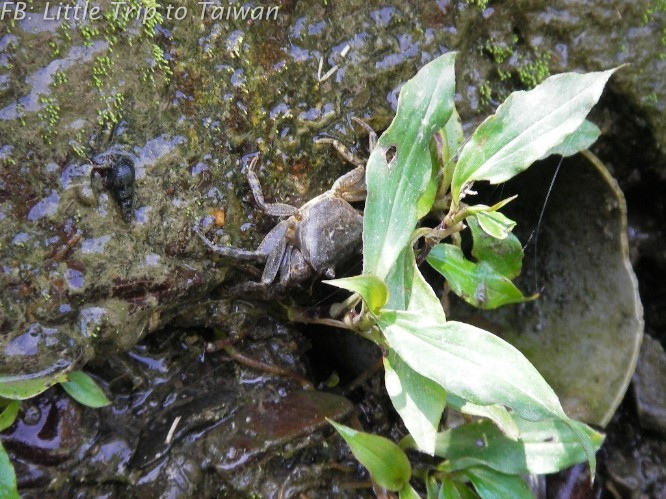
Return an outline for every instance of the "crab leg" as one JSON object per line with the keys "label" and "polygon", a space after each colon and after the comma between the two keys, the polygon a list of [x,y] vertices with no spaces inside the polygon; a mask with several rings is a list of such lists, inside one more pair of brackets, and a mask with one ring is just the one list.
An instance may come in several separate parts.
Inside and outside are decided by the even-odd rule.
{"label": "crab leg", "polygon": [[255,172],[255,168],[258,158],[259,157],[254,157],[247,171],[247,177],[255,200],[257,204],[262,210],[271,215],[281,217],[294,215],[298,213],[299,209],[290,205],[282,203],[266,203],[263,194],[260,182]]}
{"label": "crab leg", "polygon": [[280,269],[281,264],[287,248],[287,237],[288,221],[281,222],[267,234],[257,250],[257,251],[268,252],[267,260],[261,278],[261,282],[265,284],[269,284],[274,281]]}
{"label": "crab leg", "polygon": [[351,119],[356,123],[362,127],[368,133],[369,147],[371,153],[377,143],[378,139],[377,134],[371,126],[367,123],[359,118],[353,116]]}
{"label": "crab leg", "polygon": [[358,166],[358,167],[342,176],[335,181],[331,189],[332,194],[349,202],[355,202],[365,200],[367,193],[365,181],[365,170],[364,166]]}
{"label": "crab leg", "polygon": [[363,167],[365,163],[357,158],[355,156],[347,147],[342,144],[339,140],[331,138],[321,138],[316,140],[316,144],[328,144],[332,145],[341,156],[350,163],[358,167]]}
{"label": "crab leg", "polygon": [[203,233],[200,228],[195,226],[192,230],[204,243],[209,248],[213,251],[223,256],[237,260],[261,262],[266,260],[269,254],[261,250],[261,246],[256,250],[247,250],[230,246],[223,246],[217,245],[210,241]]}

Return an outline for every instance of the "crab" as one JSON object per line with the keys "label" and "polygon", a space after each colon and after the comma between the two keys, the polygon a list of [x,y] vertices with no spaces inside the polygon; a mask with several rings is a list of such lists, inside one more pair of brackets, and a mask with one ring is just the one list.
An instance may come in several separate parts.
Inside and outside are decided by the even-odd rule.
{"label": "crab", "polygon": [[[193,230],[212,251],[230,259],[240,261],[265,262],[260,285],[266,286],[277,281],[283,286],[295,285],[315,276],[323,275],[329,278],[335,277],[335,266],[346,261],[361,248],[363,217],[350,203],[366,200],[365,167],[355,162],[358,166],[335,181],[331,189],[305,203],[299,208],[283,203],[266,203],[260,183],[255,171],[257,162],[256,156],[248,167],[247,176],[256,203],[264,212],[277,217],[287,217],[278,223],[265,237],[255,251],[229,246],[216,245],[205,236],[200,228],[195,226]],[[335,140],[323,139],[319,142],[331,143],[347,157],[348,153]]]}

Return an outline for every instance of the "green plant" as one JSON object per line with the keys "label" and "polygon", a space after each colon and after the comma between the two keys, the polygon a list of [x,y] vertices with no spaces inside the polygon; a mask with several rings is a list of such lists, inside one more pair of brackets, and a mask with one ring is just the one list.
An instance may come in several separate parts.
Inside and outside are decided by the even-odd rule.
{"label": "green plant", "polygon": [[122,115],[121,111],[124,100],[123,94],[119,92],[116,92],[103,98],[106,107],[97,110],[97,123],[107,129],[110,129],[119,122]]}
{"label": "green plant", "polygon": [[520,63],[516,69],[519,80],[526,88],[532,88],[545,79],[550,75],[549,62],[550,64],[550,53],[546,52],[540,54],[536,54],[536,59],[530,62],[520,61]]}
{"label": "green plant", "polygon": [[40,96],[38,100],[40,104],[44,105],[43,109],[38,113],[38,117],[46,124],[42,137],[46,144],[50,144],[52,139],[58,132],[57,126],[60,120],[60,116],[61,108],[57,101],[54,97]]}
{"label": "green plant", "polygon": [[[642,21],[643,25],[647,25],[652,22],[661,15],[662,17],[666,11],[666,0],[654,0],[642,15]],[[662,47],[666,47],[666,28],[661,24],[660,35],[660,42]],[[663,60],[666,56],[666,52],[661,52],[658,57]]]}
{"label": "green plant", "polygon": [[55,71],[51,85],[55,87],[66,84],[68,82],[68,78],[66,73],[60,69],[59,69]]}
{"label": "green plant", "polygon": [[109,56],[97,56],[94,60],[92,69],[93,79],[92,78],[93,84],[97,89],[101,89],[104,85],[105,78],[109,76],[112,69],[114,63]]}
{"label": "green plant", "polygon": [[[386,389],[410,434],[398,444],[339,425],[334,425],[379,486],[399,492],[400,497],[418,497],[409,479],[422,478],[429,497],[472,497],[472,487],[480,497],[531,497],[521,475],[552,473],[587,459],[594,477],[597,453],[604,436],[565,414],[555,393],[532,365],[516,348],[489,332],[464,323],[448,321],[436,295],[419,271],[414,246],[423,237],[418,257],[445,276],[452,291],[475,306],[488,309],[536,298],[524,296],[511,281],[520,271],[523,257],[520,243],[511,232],[515,223],[498,211],[512,199],[491,206],[467,203],[474,181],[504,182],[528,168],[533,162],[551,154],[570,155],[592,144],[601,131],[585,119],[614,70],[585,74],[554,75],[530,91],[514,92],[465,142],[454,102],[454,53],[448,53],[428,64],[401,89],[396,116],[371,153],[366,169],[367,193],[363,233],[363,275],[327,282],[354,292],[345,304],[361,309],[350,312],[344,323],[383,348]],[[461,412],[481,419],[440,432],[440,419],[446,405]],[[412,469],[404,450],[413,449],[436,457],[435,464]],[[445,214],[436,228],[416,228],[418,221],[434,208]],[[472,261],[460,249],[460,232],[468,227],[473,238]]]}
{"label": "green plant", "polygon": [[89,47],[93,46],[93,39],[99,34],[99,30],[95,27],[90,25],[79,25],[79,31],[81,35],[83,42],[84,46]]}
{"label": "green plant", "polygon": [[[497,40],[491,37],[479,46],[479,51],[492,59],[495,71],[500,82],[508,82],[512,81],[521,85],[521,88],[530,89],[534,87],[550,76],[550,66],[551,56],[550,52],[544,52],[539,46],[525,47],[514,33],[507,41]],[[488,81],[479,84],[480,101],[483,106],[488,103],[492,94],[496,93],[498,98],[507,97],[506,89],[502,88],[494,89]]]}
{"label": "green plant", "polygon": [[476,6],[480,11],[481,11],[485,10],[489,2],[489,0],[466,0],[468,4]]}
{"label": "green plant", "polygon": [[[60,384],[65,391],[75,400],[85,406],[96,408],[107,406],[110,402],[102,390],[90,376],[81,371],[71,371],[68,367],[50,372],[38,373],[34,375],[24,376],[0,375],[0,432],[5,430],[11,426],[18,415],[20,408],[20,401],[34,397],[56,384]],[[0,497],[11,499],[19,498],[15,473],[13,466],[6,451],[0,441]]]}

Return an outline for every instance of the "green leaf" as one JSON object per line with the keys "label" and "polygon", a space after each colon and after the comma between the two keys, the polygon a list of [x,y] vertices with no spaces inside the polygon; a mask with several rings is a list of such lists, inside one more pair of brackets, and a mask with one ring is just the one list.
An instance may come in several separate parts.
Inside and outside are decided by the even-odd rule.
{"label": "green leaf", "polygon": [[[1,442],[0,443],[0,497],[12,499],[14,498],[18,499],[16,476],[13,466]],[[18,401],[12,400],[6,406],[0,414],[0,431],[4,431],[11,426],[17,417],[20,405]]]}
{"label": "green leaf", "polygon": [[551,76],[532,90],[514,92],[498,108],[495,114],[486,119],[477,129],[462,150],[452,181],[452,194],[454,202],[458,202],[464,186],[477,180],[487,180],[494,184],[506,181],[524,170],[547,153],[552,152],[582,126],[585,117],[598,100],[608,79],[617,68],[605,71],[584,74],[568,73]]}
{"label": "green leaf", "polygon": [[477,405],[451,394],[447,394],[447,401],[448,406],[464,414],[482,417],[489,419],[495,424],[506,437],[512,440],[517,440],[520,433],[515,421],[506,408],[502,404],[486,405]]}
{"label": "green leaf", "polygon": [[456,481],[455,480],[454,484],[459,494],[462,499],[477,499],[478,496],[471,489],[471,485],[469,488],[466,484]]}
{"label": "green leaf", "polygon": [[459,499],[461,498],[460,494],[455,486],[454,482],[449,478],[445,477],[442,481],[441,487],[438,496],[439,499]]}
{"label": "green leaf", "polygon": [[544,158],[553,154],[557,154],[566,157],[570,156],[590,147],[598,138],[601,134],[601,130],[593,123],[587,120],[584,120],[580,127],[573,133],[566,138],[563,142],[546,153],[542,158]]}
{"label": "green leaf", "polygon": [[[489,421],[480,421],[459,426],[437,435],[436,455],[448,459],[455,470],[482,465],[507,474],[541,474],[554,473],[586,460],[587,455],[577,435],[566,422],[555,420],[547,420],[534,422],[516,418],[516,423],[520,431],[520,439],[511,440]],[[596,452],[603,442],[603,436],[585,425],[586,436],[592,443]]]}
{"label": "green leaf", "polygon": [[[516,441],[520,433],[514,419],[506,408],[502,404],[484,405],[480,405],[474,404],[455,395],[448,393],[446,396],[446,403],[448,407],[464,414],[486,418],[493,422],[506,437],[511,440]],[[413,437],[410,435],[401,440],[400,445],[403,449],[412,448],[416,448],[416,443]]]}
{"label": "green leaf", "polygon": [[384,359],[385,375],[385,385],[394,407],[398,412],[414,440],[419,450],[433,456],[435,450],[435,441],[439,424],[446,402],[446,391],[435,382],[422,376],[409,367],[392,349]]}
{"label": "green leaf", "polygon": [[420,311],[429,315],[440,322],[445,322],[446,318],[441,305],[431,286],[425,280],[416,265],[414,253],[411,247],[407,246],[402,251],[386,279],[386,283],[389,289],[389,300],[386,305],[387,309]]}
{"label": "green leaf", "polygon": [[357,276],[332,280],[326,280],[322,282],[360,294],[371,312],[375,313],[388,302],[389,295],[389,291],[384,281],[371,274],[365,274]]}
{"label": "green leaf", "polygon": [[524,255],[521,243],[515,235],[509,234],[505,239],[498,239],[489,235],[481,227],[479,223],[473,216],[466,220],[470,229],[473,239],[472,255],[479,261],[485,261],[491,266],[500,274],[510,279],[517,277],[521,273],[523,256]]}
{"label": "green leaf", "polygon": [[482,205],[484,204],[471,205],[466,208],[466,212],[470,214],[475,214],[483,212],[494,212],[499,210],[518,197],[519,196],[515,195],[500,201],[492,206]]}
{"label": "green leaf", "polygon": [[438,156],[438,151],[436,141],[437,130],[432,135],[428,145],[430,157],[430,176],[422,193],[417,202],[416,220],[419,220],[430,212],[434,203],[437,194],[439,183],[440,162]]}
{"label": "green leaf", "polygon": [[526,420],[535,421],[547,419],[557,419],[567,424],[576,435],[589,461],[592,477],[596,471],[595,443],[586,425],[569,419],[564,412],[555,393],[523,354],[502,339],[488,332],[470,325],[454,321],[442,322],[423,311],[399,311],[383,310],[378,317],[378,323],[391,348],[416,372],[436,382],[446,390],[449,398],[453,395],[479,406],[501,404],[513,409],[514,413]]}
{"label": "green leaf", "polygon": [[426,494],[426,499],[438,499],[441,488],[434,475],[430,474],[425,477]]}
{"label": "green leaf", "polygon": [[61,385],[70,396],[78,402],[83,405],[94,408],[102,407],[110,404],[110,402],[98,384],[88,375],[81,371],[72,371],[68,377],[69,381],[61,382]]}
{"label": "green leaf", "polygon": [[435,132],[446,125],[452,113],[455,84],[454,64],[456,53],[449,53],[439,57],[426,65],[401,88],[396,116],[389,127],[380,138],[369,159],[366,169],[367,195],[364,213],[363,242],[363,273],[375,274],[382,279],[386,277],[401,252],[407,245],[417,221],[417,210],[423,212],[424,207],[417,208],[420,199],[435,178],[437,165],[432,163],[430,143]]}
{"label": "green leaf", "polygon": [[594,437],[590,433],[591,429],[583,423],[575,420],[568,419],[564,421],[576,435],[586,454],[590,468],[590,478],[592,482],[596,474],[596,452],[599,447],[596,443]]}
{"label": "green leaf", "polygon": [[0,497],[8,499],[20,499],[17,489],[16,475],[15,474],[14,468],[1,442],[0,443]]}
{"label": "green leaf", "polygon": [[474,486],[477,492],[482,499],[504,499],[508,498],[517,499],[532,499],[533,497],[527,484],[519,477],[500,473],[491,469],[479,466],[465,470],[464,474],[468,477]]}
{"label": "green leaf", "polygon": [[455,162],[456,155],[460,152],[461,147],[464,141],[464,135],[460,117],[454,104],[451,116],[445,126],[444,130],[446,141],[446,153],[442,153],[442,160],[446,169],[447,164]]}
{"label": "green leaf", "polygon": [[492,212],[479,212],[476,217],[482,229],[488,234],[497,239],[506,239],[510,234],[516,224],[516,222],[510,219],[501,213],[496,211]]}
{"label": "green leaf", "polygon": [[10,401],[0,414],[0,432],[4,431],[12,425],[17,417],[20,406],[19,401]]}
{"label": "green leaf", "polygon": [[399,492],[399,499],[420,499],[420,497],[416,491],[414,489],[408,481]]}
{"label": "green leaf", "polygon": [[36,373],[21,375],[4,375],[0,374],[0,397],[15,400],[23,400],[31,398],[41,393],[57,383],[67,379],[67,372],[73,367],[68,364],[56,363],[55,365]]}
{"label": "green leaf", "polygon": [[463,483],[452,480],[451,478],[446,477],[442,480],[442,484],[438,498],[439,499],[476,499],[479,497]]}
{"label": "green leaf", "polygon": [[467,260],[459,247],[448,244],[437,244],[431,251],[427,258],[428,263],[446,278],[452,291],[468,303],[478,308],[487,309],[494,309],[507,304],[525,302],[535,297],[525,297],[509,278],[501,274],[486,261],[477,263]]}
{"label": "green leaf", "polygon": [[449,189],[456,164],[456,158],[464,139],[461,121],[454,104],[452,114],[444,128],[435,133],[434,137],[434,141],[437,151],[438,161],[441,166],[442,178],[438,190],[438,197],[444,198]]}
{"label": "green leaf", "polygon": [[327,419],[346,441],[358,461],[367,468],[373,479],[378,485],[391,491],[400,491],[408,483],[411,476],[411,466],[405,453],[393,442],[381,436],[361,432]]}
{"label": "green leaf", "polygon": [[[431,455],[434,451],[434,443],[438,425],[445,406],[446,392],[438,384],[414,371],[390,349],[388,355],[384,360],[385,370],[385,384],[393,405],[413,437],[418,448],[422,451]],[[407,246],[400,254],[394,267],[386,278],[390,291],[390,308],[425,312],[445,323],[445,318],[440,302],[417,268],[412,248]]]}
{"label": "green leaf", "polygon": [[478,405],[503,404],[513,409],[517,415],[529,420],[535,420],[555,418],[567,419],[555,393],[521,352],[497,336],[468,324],[452,321],[440,324],[424,313],[401,311],[382,311],[378,317],[378,323],[389,344],[410,367],[420,374],[438,383],[448,392]]}

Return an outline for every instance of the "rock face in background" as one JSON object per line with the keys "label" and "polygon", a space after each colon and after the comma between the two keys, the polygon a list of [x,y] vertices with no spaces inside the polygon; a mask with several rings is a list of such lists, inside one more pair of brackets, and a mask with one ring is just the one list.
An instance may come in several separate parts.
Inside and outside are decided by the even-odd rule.
{"label": "rock face in background", "polygon": [[[258,153],[266,197],[297,205],[326,189],[348,166],[332,151],[314,144],[316,137],[335,137],[363,156],[367,139],[351,126],[350,116],[361,117],[381,132],[391,121],[400,88],[422,65],[445,52],[459,50],[457,105],[467,133],[513,90],[531,87],[551,73],[599,70],[630,63],[616,73],[593,117],[606,133],[595,149],[628,195],[631,251],[646,305],[646,327],[663,342],[666,320],[660,288],[666,272],[663,232],[666,137],[666,14],[648,1],[492,2],[483,9],[469,2],[436,1],[340,2],[276,2],[274,11],[257,6],[245,19],[216,19],[212,8],[203,14],[200,2],[179,2],[185,16],[167,18],[165,1],[162,21],[110,14],[103,20],[45,20],[43,13],[0,27],[0,373],[38,373],[124,351],[174,319],[187,327],[190,307],[218,285],[247,278],[247,272],[236,275],[192,237],[191,226],[206,222],[220,243],[253,248],[275,221],[258,213],[244,177],[244,167]],[[100,158],[121,154],[131,158],[136,173],[132,219],[125,221],[112,193],[92,171]]]}
{"label": "rock face in background", "polygon": [[[390,122],[400,86],[422,65],[445,51],[459,50],[459,110],[467,125],[476,122],[512,89],[534,85],[550,72],[595,70],[632,62],[615,76],[609,94],[621,101],[629,128],[644,127],[662,148],[664,92],[659,76],[666,72],[661,39],[664,12],[651,13],[649,3],[550,3],[486,7],[445,2],[404,4],[328,6],[289,2],[276,9],[249,11],[254,20],[215,20],[217,12],[196,2],[185,2],[181,20],[165,14],[161,23],[142,18],[121,22],[114,11],[102,21],[46,21],[42,12],[8,27],[0,42],[3,49],[0,112],[2,179],[0,202],[2,233],[2,347],[7,356],[2,371],[41,371],[54,355],[72,361],[91,358],[101,352],[126,350],[147,332],[164,325],[182,304],[195,300],[224,279],[225,272],[191,235],[191,227],[206,216],[226,214],[220,240],[250,247],[258,240],[251,226],[256,211],[248,196],[242,169],[249,155],[260,153],[264,177],[274,181],[267,196],[298,202],[323,189],[347,167],[328,150],[313,145],[313,138],[329,134],[349,144],[359,143],[349,125],[349,116],[360,116],[380,130]],[[91,157],[115,151],[129,153],[136,165],[134,218],[127,224],[108,190],[90,188]],[[42,44],[50,51],[35,51]]]}
{"label": "rock face in background", "polygon": [[[551,73],[599,70],[624,64],[628,64],[613,80],[613,91],[630,111],[635,125],[652,134],[662,153],[666,150],[666,105],[662,75],[666,69],[666,13],[657,10],[653,2],[638,2],[632,3],[564,0],[554,2],[524,1],[498,5],[490,4],[490,9],[484,12],[484,20],[472,23],[473,30],[483,30],[474,37],[468,37],[466,43],[477,43],[481,37],[486,52],[492,55],[496,62],[504,61],[480,76],[485,80],[494,71],[501,77],[508,70],[523,83],[530,84],[547,66]],[[504,47],[517,49],[512,55]]]}
{"label": "rock face in background", "polygon": [[666,376],[666,354],[661,344],[649,336],[645,336],[633,382],[633,388],[639,420],[643,428],[656,431],[662,434],[666,434],[666,387],[664,383]]}

